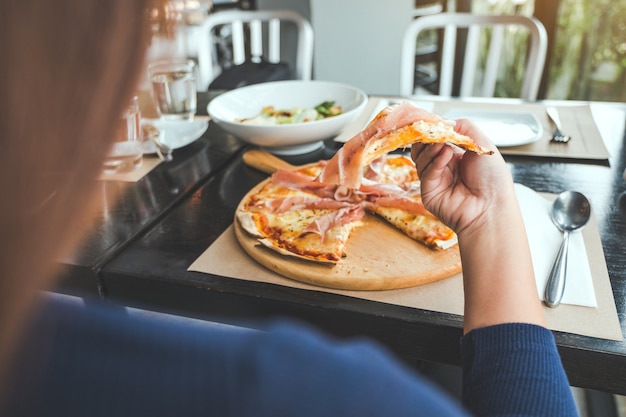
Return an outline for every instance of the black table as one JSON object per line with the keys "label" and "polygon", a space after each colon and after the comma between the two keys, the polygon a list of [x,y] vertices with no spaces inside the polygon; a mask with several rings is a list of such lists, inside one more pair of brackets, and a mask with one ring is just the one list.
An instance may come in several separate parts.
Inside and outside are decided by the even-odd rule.
{"label": "black table", "polygon": [[[196,141],[189,145],[174,151],[174,161],[160,164],[137,182],[133,183],[108,180],[98,181],[98,201],[96,206],[101,208],[76,253],[61,261],[63,268],[57,290],[61,292],[82,296],[107,297],[99,273],[102,267],[144,231],[155,224],[178,203],[190,195],[206,180],[225,166],[243,147],[243,143],[232,137],[213,140],[211,131],[207,131]],[[206,106],[209,100],[218,93],[201,93],[198,97],[198,114],[206,116]],[[145,158],[156,158],[156,155],[150,155]]]}
{"label": "black table", "polygon": [[[161,211],[148,227],[144,227],[99,269],[99,278],[109,299],[116,303],[211,320],[252,326],[255,319],[285,317],[305,321],[339,337],[365,336],[378,340],[410,364],[423,360],[451,364],[460,364],[459,339],[462,333],[462,316],[379,303],[320,291],[301,290],[271,284],[231,279],[214,275],[186,271],[190,264],[232,224],[235,209],[241,199],[251,187],[266,178],[265,174],[244,165],[239,152],[206,177],[204,182],[168,208]],[[594,206],[622,330],[626,332],[626,185],[622,177],[626,164],[626,144],[622,136],[607,144],[612,156],[609,164],[578,163],[571,160],[542,159],[523,157],[507,157],[514,179],[540,192],[556,193],[566,189],[576,189],[588,195]],[[612,341],[559,332],[554,332],[571,385],[626,395],[626,342]],[[299,164],[329,157],[338,149],[332,141],[327,141],[321,150],[303,156],[286,158],[290,163]],[[214,143],[229,143],[236,140],[212,123],[206,136]]]}

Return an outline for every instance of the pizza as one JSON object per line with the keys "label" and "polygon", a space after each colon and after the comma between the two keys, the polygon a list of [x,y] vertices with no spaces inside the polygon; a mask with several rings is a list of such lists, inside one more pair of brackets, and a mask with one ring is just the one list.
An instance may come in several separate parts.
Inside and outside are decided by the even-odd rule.
{"label": "pizza", "polygon": [[[411,131],[444,132],[438,137],[431,133],[426,140],[420,132],[418,140],[433,143],[437,141],[451,142],[478,153],[489,153],[464,136],[458,135],[447,122],[437,116],[419,111],[417,116],[413,106],[400,104],[384,110],[359,134],[345,144],[343,150],[327,161],[321,161],[299,168],[278,170],[263,184],[244,198],[236,212],[236,219],[246,233],[257,238],[259,243],[283,255],[321,263],[336,264],[346,257],[345,247],[355,229],[362,227],[366,216],[377,216],[410,238],[434,251],[446,250],[456,245],[456,234],[425,208],[421,200],[420,183],[414,163],[407,155],[389,155],[390,150],[396,150],[395,144],[406,146],[411,143],[409,137]],[[431,129],[421,126],[431,124]],[[388,126],[401,126],[392,129]]]}
{"label": "pizza", "polygon": [[434,249],[444,249],[456,244],[456,234],[426,210],[421,202],[417,173],[411,159],[403,155],[383,157],[367,167],[362,186],[357,190],[347,191],[338,186],[321,184],[315,180],[327,164],[323,161],[293,170],[279,170],[257,191],[248,196],[237,213],[237,221],[246,232],[257,237],[260,243],[282,254],[320,262],[337,263],[345,256],[344,249],[352,231],[363,224],[362,220],[367,215],[378,215],[412,238]]}

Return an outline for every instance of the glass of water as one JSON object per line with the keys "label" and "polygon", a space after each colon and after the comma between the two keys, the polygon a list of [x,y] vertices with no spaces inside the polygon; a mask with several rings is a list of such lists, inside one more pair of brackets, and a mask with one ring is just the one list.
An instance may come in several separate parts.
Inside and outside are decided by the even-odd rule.
{"label": "glass of water", "polygon": [[126,173],[138,169],[143,164],[143,151],[142,134],[140,124],[141,116],[137,96],[133,96],[127,108],[124,109],[123,113],[117,122],[114,134],[113,142],[105,158],[104,165],[104,172],[108,174]]}
{"label": "glass of water", "polygon": [[156,108],[157,112],[162,119],[175,120],[192,120],[197,109],[195,65],[194,61],[190,60],[170,60],[166,61],[159,61],[151,63],[148,67],[149,76],[152,88],[152,98]]}

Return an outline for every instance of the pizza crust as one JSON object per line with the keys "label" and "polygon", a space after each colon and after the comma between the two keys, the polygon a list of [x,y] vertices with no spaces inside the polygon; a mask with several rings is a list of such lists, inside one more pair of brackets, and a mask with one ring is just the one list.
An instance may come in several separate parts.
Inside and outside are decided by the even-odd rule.
{"label": "pizza crust", "polygon": [[256,226],[251,213],[244,210],[238,209],[236,212],[236,216],[237,220],[243,229],[248,233],[253,236],[257,237],[262,238],[263,236],[259,231]]}
{"label": "pizza crust", "polygon": [[320,263],[324,263],[332,265],[336,264],[336,261],[320,258],[312,258],[303,256],[287,250],[281,247],[275,245],[271,240],[267,239],[258,239],[258,242],[264,246],[282,255],[304,260],[307,261],[312,261]]}

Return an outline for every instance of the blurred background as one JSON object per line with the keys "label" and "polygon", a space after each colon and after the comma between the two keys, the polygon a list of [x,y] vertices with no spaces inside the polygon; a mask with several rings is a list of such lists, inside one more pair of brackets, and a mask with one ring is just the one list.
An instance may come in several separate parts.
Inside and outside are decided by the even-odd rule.
{"label": "blurred background", "polygon": [[[165,53],[176,53],[193,57],[198,28],[206,14],[232,9],[293,9],[311,21],[315,34],[315,53],[313,78],[354,84],[370,94],[394,94],[398,88],[396,65],[399,59],[399,47],[404,28],[410,20],[424,14],[438,13],[444,11],[469,11],[482,14],[522,14],[536,17],[545,25],[549,39],[548,57],[539,98],[626,102],[626,0],[409,0],[382,2],[377,0],[224,0],[170,0],[171,10],[179,15],[182,26],[175,41],[164,41],[152,48],[153,57]],[[511,33],[509,54],[503,57],[503,72],[497,88],[497,96],[509,97],[508,90],[516,91],[520,70],[517,58],[525,51],[518,49],[522,42]],[[429,65],[436,65],[437,36],[425,34],[418,56],[422,59],[421,71],[416,76],[426,91],[436,93],[433,70],[429,70]],[[228,32],[215,42],[228,42]],[[228,65],[228,55],[222,57],[224,65]]]}
{"label": "blurred background", "polygon": [[[449,11],[469,11],[482,14],[522,14],[536,17],[545,25],[549,39],[548,55],[539,98],[581,100],[626,101],[626,0],[554,0],[550,1],[518,0],[394,0],[393,5],[374,0],[227,0],[170,0],[170,11],[177,14],[182,24],[174,40],[163,40],[151,49],[153,58],[161,54],[176,54],[194,57],[199,26],[206,15],[230,9],[293,9],[311,21],[315,34],[314,78],[355,84],[371,94],[394,94],[398,86],[394,64],[399,58],[399,47],[404,28],[410,20],[421,15]],[[525,52],[518,47],[523,43],[513,33],[508,41],[510,54],[503,56],[503,72],[497,88],[497,96],[509,97],[508,90],[516,91],[515,85],[520,82],[517,57]],[[436,93],[434,70],[429,70],[429,65],[436,65],[437,34],[425,34],[418,54],[423,56],[420,74],[415,74],[426,91]],[[228,32],[215,42],[228,42]],[[228,55],[222,57],[224,65],[228,65]]]}

